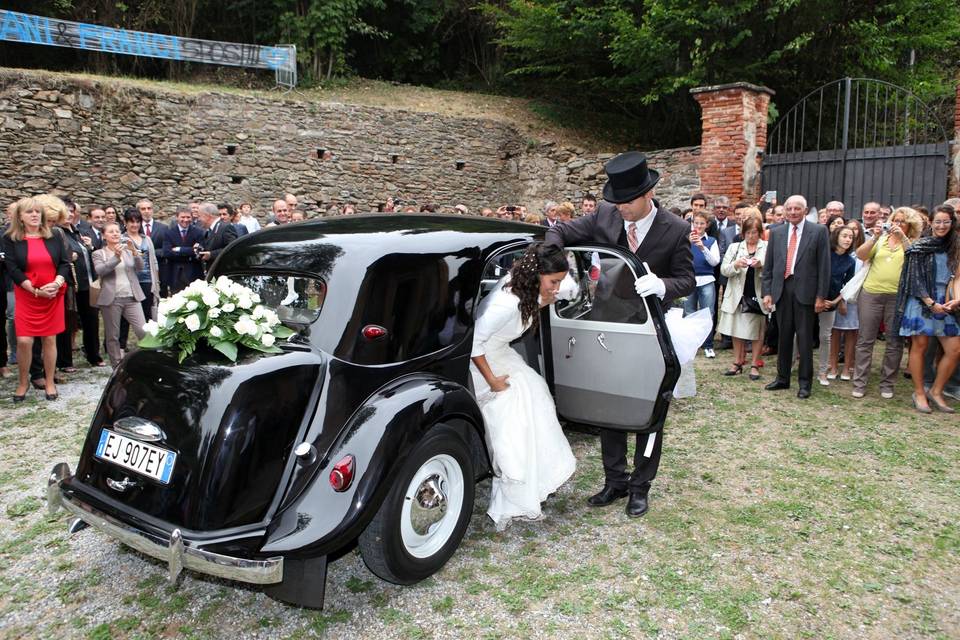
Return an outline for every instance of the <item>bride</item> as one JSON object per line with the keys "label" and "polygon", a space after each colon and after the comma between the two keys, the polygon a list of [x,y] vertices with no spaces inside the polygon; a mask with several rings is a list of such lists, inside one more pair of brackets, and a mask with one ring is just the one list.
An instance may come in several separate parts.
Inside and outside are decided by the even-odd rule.
{"label": "bride", "polygon": [[541,503],[573,474],[576,462],[556,416],[555,406],[545,381],[510,347],[510,343],[538,324],[540,308],[552,303],[568,270],[567,259],[559,248],[535,243],[515,262],[502,284],[484,300],[475,328],[471,370],[475,392],[485,420],[487,441],[492,454],[494,473],[488,514],[494,521],[498,531],[504,530],[512,518],[538,519],[542,514]]}

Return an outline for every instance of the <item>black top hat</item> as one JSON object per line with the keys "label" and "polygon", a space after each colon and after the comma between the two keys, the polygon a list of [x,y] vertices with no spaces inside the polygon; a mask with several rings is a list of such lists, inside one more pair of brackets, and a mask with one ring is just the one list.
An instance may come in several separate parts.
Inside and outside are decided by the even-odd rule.
{"label": "black top hat", "polygon": [[645,194],[657,184],[660,179],[660,174],[656,171],[648,168],[645,155],[639,152],[627,152],[619,155],[610,160],[605,166],[605,170],[608,176],[608,180],[603,189],[603,196],[606,201],[616,204],[629,202]]}

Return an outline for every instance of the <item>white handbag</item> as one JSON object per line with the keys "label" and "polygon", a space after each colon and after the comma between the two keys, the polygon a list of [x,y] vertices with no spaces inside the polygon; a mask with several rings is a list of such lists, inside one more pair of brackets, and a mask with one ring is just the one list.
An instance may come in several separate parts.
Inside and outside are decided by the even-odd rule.
{"label": "white handbag", "polygon": [[855,303],[862,287],[869,273],[871,262],[867,261],[855,274],[842,288],[840,294],[843,299],[848,303]]}

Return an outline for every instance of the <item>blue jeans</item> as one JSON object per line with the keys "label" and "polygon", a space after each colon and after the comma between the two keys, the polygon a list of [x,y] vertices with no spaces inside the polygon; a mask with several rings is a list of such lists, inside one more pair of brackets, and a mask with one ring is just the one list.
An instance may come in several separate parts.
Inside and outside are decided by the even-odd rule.
{"label": "blue jeans", "polygon": [[[714,311],[714,307],[716,296],[716,282],[711,282],[704,285],[696,287],[694,291],[684,300],[684,316],[689,315],[701,309],[709,309],[712,317]],[[712,349],[714,345],[714,332],[711,332],[707,337],[702,346],[706,349]]]}

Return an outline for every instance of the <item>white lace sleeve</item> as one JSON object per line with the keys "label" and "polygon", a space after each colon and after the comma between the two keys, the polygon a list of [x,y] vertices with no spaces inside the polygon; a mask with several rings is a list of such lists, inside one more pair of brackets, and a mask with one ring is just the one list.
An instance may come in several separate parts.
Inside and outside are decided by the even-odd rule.
{"label": "white lace sleeve", "polygon": [[[489,339],[503,329],[518,311],[501,300],[492,300],[490,304],[485,306],[475,324],[471,358],[486,354],[486,344]],[[490,295],[504,296],[500,291]]]}

